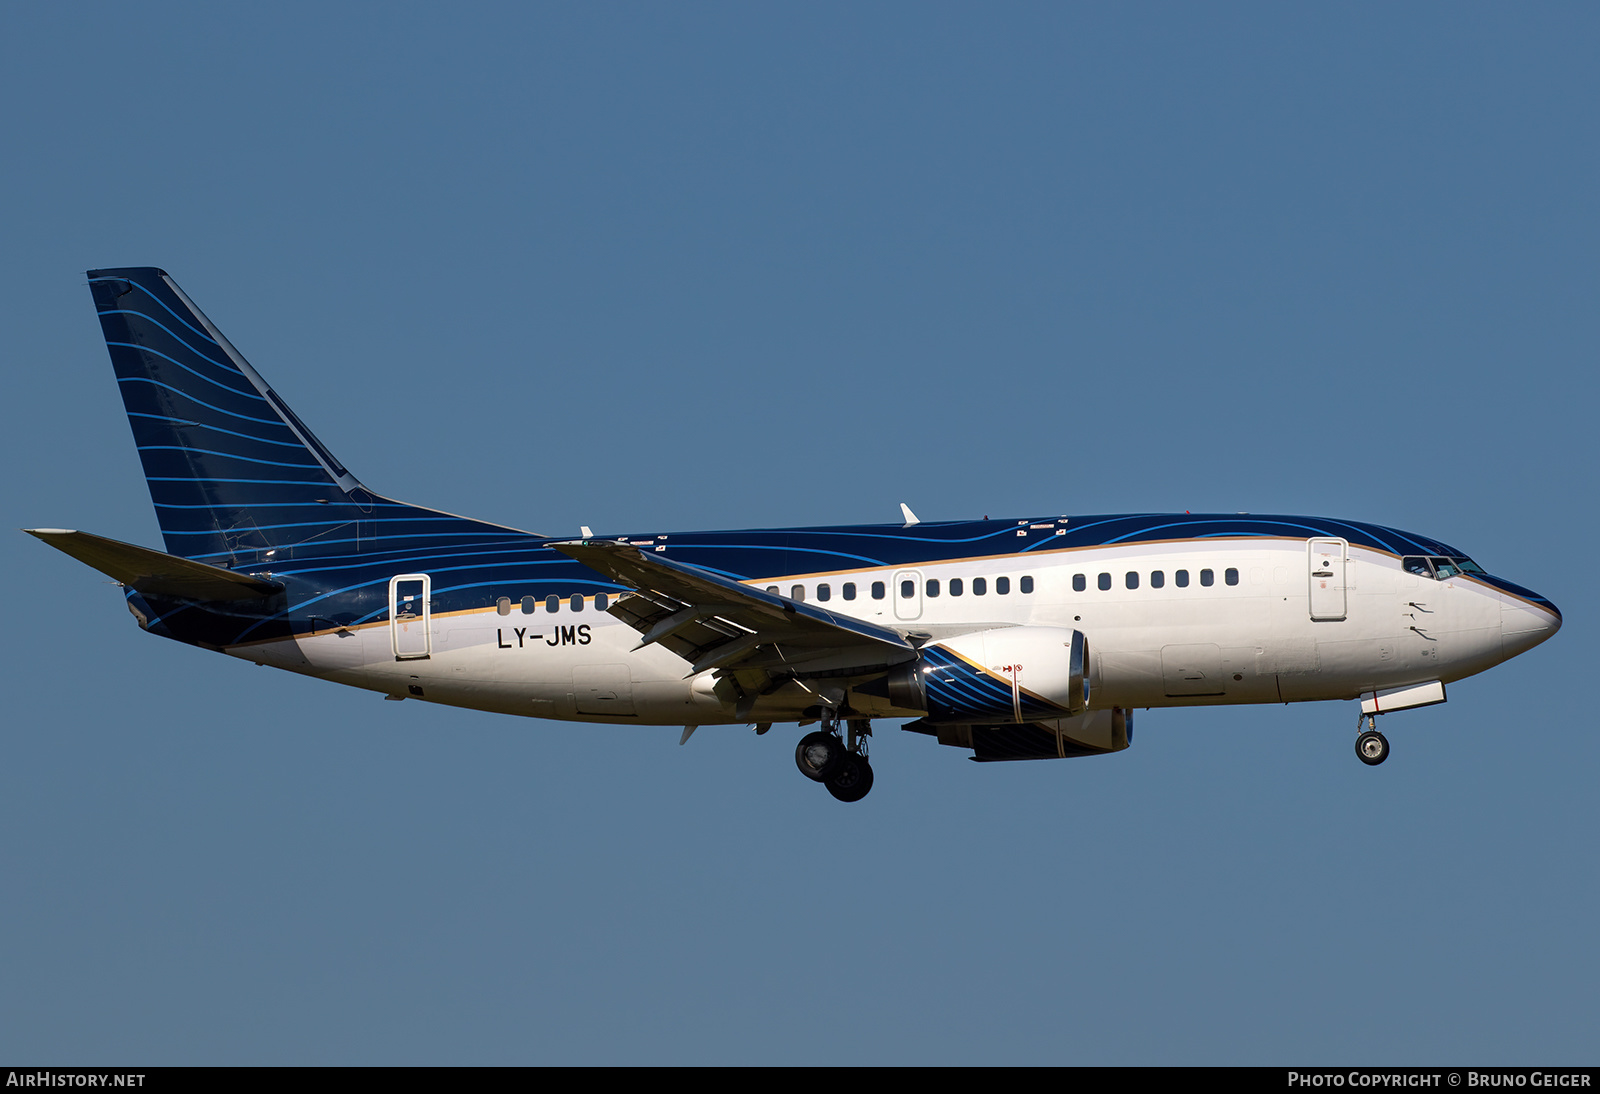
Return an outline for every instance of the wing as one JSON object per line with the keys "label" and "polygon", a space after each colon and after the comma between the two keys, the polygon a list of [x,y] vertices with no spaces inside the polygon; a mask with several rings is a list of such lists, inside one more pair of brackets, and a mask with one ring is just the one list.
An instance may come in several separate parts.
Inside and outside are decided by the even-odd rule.
{"label": "wing", "polygon": [[643,634],[638,648],[657,643],[688,662],[687,677],[714,670],[720,674],[739,673],[742,688],[758,683],[750,674],[765,675],[769,687],[791,679],[845,679],[881,674],[894,665],[916,658],[917,644],[899,632],[760,590],[706,569],[647,554],[628,544],[588,540],[549,543],[551,547],[634,591],[607,610]]}

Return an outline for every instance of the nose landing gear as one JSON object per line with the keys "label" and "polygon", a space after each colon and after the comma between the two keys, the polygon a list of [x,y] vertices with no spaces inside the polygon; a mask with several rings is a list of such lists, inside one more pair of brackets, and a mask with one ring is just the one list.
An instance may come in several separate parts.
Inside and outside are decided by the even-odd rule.
{"label": "nose landing gear", "polygon": [[796,764],[803,775],[826,786],[829,793],[838,800],[846,802],[859,801],[867,795],[873,784],[873,773],[867,758],[866,739],[871,735],[870,720],[854,718],[848,722],[848,745],[839,735],[837,714],[825,712],[822,720],[823,730],[806,734],[796,747]]}
{"label": "nose landing gear", "polygon": [[1359,732],[1355,745],[1356,754],[1362,763],[1372,766],[1380,765],[1388,758],[1390,747],[1385,737],[1376,730],[1375,715],[1363,714],[1358,722],[1358,730],[1363,726],[1369,727]]}

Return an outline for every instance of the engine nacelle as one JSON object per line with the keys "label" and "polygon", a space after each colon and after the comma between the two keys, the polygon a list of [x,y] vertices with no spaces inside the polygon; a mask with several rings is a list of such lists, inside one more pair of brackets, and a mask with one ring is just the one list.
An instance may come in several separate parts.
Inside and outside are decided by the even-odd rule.
{"label": "engine nacelle", "polygon": [[915,672],[929,722],[1000,723],[1027,723],[1076,715],[1087,709],[1092,689],[1088,644],[1084,634],[1070,628],[1042,627],[1012,627],[971,633],[924,646]]}
{"label": "engine nacelle", "polygon": [[1046,720],[1023,725],[1010,724],[976,725],[931,723],[926,719],[904,725],[904,730],[936,736],[940,744],[973,749],[975,760],[982,762],[1026,760],[1108,754],[1128,748],[1132,740],[1133,712],[1118,707],[1084,712],[1071,717]]}

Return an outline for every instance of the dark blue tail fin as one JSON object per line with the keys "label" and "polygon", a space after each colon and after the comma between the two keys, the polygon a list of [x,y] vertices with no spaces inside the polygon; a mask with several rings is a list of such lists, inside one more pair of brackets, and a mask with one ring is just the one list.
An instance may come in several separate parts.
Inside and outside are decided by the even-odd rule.
{"label": "dark blue tail fin", "polygon": [[390,501],[366,490],[315,437],[162,269],[152,268],[89,270],[90,284],[168,552],[221,565],[254,563],[311,551],[322,556],[373,550],[399,550],[468,537],[516,535],[515,531]]}

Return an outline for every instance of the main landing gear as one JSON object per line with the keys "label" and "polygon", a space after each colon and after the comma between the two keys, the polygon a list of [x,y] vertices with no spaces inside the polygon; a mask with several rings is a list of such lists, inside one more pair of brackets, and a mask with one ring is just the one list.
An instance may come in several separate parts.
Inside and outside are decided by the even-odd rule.
{"label": "main landing gear", "polygon": [[[1359,733],[1355,745],[1356,754],[1363,763],[1372,766],[1382,764],[1388,757],[1391,748],[1385,737],[1376,730],[1375,715],[1363,714],[1358,722]],[[1362,726],[1369,727],[1361,731]]]}
{"label": "main landing gear", "polygon": [[823,730],[805,734],[796,747],[796,765],[804,776],[825,785],[830,794],[840,801],[855,802],[865,797],[873,785],[873,773],[867,757],[866,738],[871,735],[870,722],[865,719],[853,719],[848,722],[848,744],[840,737],[837,716],[826,712],[822,720]]}

